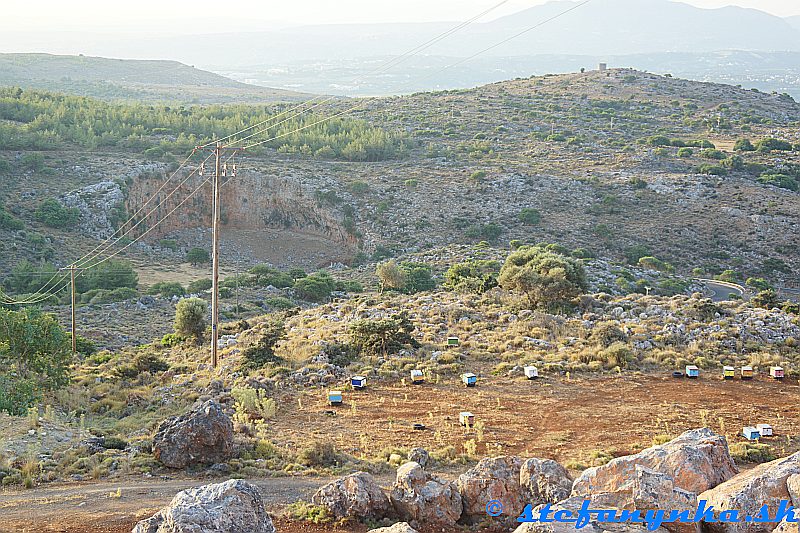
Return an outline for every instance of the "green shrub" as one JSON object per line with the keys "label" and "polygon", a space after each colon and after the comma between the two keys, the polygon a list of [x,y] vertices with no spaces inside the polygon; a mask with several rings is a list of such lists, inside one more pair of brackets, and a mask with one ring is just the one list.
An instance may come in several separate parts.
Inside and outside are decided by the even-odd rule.
{"label": "green shrub", "polygon": [[296,304],[291,300],[285,297],[281,296],[271,297],[265,298],[263,303],[268,306],[274,309],[281,310],[285,310],[290,309],[296,307]]}
{"label": "green shrub", "polygon": [[766,139],[759,140],[756,144],[756,150],[760,152],[781,151],[791,151],[793,147],[791,143],[787,141],[774,138],[764,138]]}
{"label": "green shrub", "polygon": [[162,346],[167,347],[172,347],[176,346],[180,344],[186,340],[186,338],[176,333],[168,333],[163,336],[160,342]]}
{"label": "green shrub", "polygon": [[775,460],[775,455],[771,447],[767,444],[743,442],[736,442],[730,445],[730,453],[734,461],[741,463],[763,463]]}
{"label": "green shrub", "polygon": [[297,461],[306,466],[315,466],[328,467],[337,464],[337,455],[333,443],[326,441],[314,441],[311,445],[301,450],[298,454]]}
{"label": "green shrub", "polygon": [[686,158],[691,157],[694,153],[692,149],[687,147],[682,147],[684,148],[680,148],[677,152],[677,156],[681,158]]}
{"label": "green shrub", "polygon": [[753,145],[749,139],[745,138],[737,140],[734,146],[734,151],[753,151],[756,149]]}
{"label": "green shrub", "polygon": [[5,210],[5,208],[0,204],[0,229],[16,230],[20,230],[24,228],[24,223]]}
{"label": "green shrub", "polygon": [[798,191],[800,188],[800,183],[794,177],[783,174],[763,174],[756,180],[761,183],[778,187],[793,191]]}
{"label": "green shrub", "polygon": [[469,292],[480,294],[485,292],[497,286],[497,279],[499,272],[500,265],[498,261],[484,260],[471,260],[462,263],[458,263],[450,266],[444,275],[445,281],[444,285],[449,290],[457,292]]}
{"label": "green shrub", "polygon": [[149,295],[159,295],[163,297],[170,298],[174,296],[182,296],[186,294],[184,287],[179,282],[158,282],[150,287],[147,292]]}
{"label": "green shrub", "polygon": [[185,261],[195,266],[203,264],[207,264],[211,262],[211,258],[209,252],[203,248],[195,247],[189,250],[186,255]]}
{"label": "green shrub", "polygon": [[182,336],[199,340],[203,337],[206,325],[206,318],[208,310],[208,305],[205,300],[198,298],[187,298],[181,300],[177,303],[174,327],[176,333]]}
{"label": "green shrub", "polygon": [[278,288],[285,288],[292,287],[296,280],[307,276],[301,276],[297,278],[293,278],[290,274],[279,270],[271,266],[262,264],[251,268],[248,272],[251,277],[251,284],[258,287],[265,287],[272,286]]}
{"label": "green shrub", "polygon": [[529,225],[538,225],[541,221],[542,217],[540,212],[534,208],[523,208],[519,214],[519,220],[523,223]]}
{"label": "green shrub", "polygon": [[190,282],[187,288],[187,291],[192,294],[204,292],[212,288],[213,284],[212,280],[209,278],[204,278]]}
{"label": "green shrub", "polygon": [[36,220],[50,227],[57,228],[63,228],[74,227],[80,218],[80,211],[76,208],[67,208],[55,199],[50,198],[45,200],[39,205],[34,214]]}
{"label": "green shrub", "polygon": [[294,288],[297,295],[301,299],[313,302],[322,302],[329,298],[336,285],[335,280],[327,272],[321,271],[298,280],[294,283]]}

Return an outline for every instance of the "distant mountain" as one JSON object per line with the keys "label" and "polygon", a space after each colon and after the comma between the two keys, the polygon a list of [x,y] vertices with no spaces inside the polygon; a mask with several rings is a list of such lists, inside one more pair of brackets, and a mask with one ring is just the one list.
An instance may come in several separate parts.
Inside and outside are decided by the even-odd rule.
{"label": "distant mountain", "polygon": [[211,72],[200,70],[175,61],[145,60],[125,60],[78,56],[63,56],[44,54],[0,54],[0,85],[51,90],[106,99],[157,100],[193,103],[230,102],[256,102],[299,99],[304,95],[290,91],[248,85]]}
{"label": "distant mountain", "polygon": [[[486,53],[490,58],[547,54],[598,55],[674,52],[707,52],[721,50],[800,51],[800,33],[795,20],[781,18],[758,10],[735,7],[704,9],[668,0],[594,0],[577,8],[578,0],[556,0],[490,22],[473,24],[424,51],[426,55],[465,57],[539,24],[570,8],[575,9]],[[273,29],[268,31],[138,38],[113,35],[74,35],[66,33],[54,40],[53,35],[12,33],[0,35],[0,50],[40,50],[43,46],[102,56],[138,58],[168,58],[215,71],[230,71],[242,66],[251,67],[279,68],[302,61],[327,61],[401,54],[455,26],[456,22],[424,23],[322,25]]]}

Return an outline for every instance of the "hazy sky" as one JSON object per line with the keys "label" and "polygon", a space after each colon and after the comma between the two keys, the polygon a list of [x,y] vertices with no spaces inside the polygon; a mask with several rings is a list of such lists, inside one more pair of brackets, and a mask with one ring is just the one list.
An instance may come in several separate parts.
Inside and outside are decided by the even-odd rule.
{"label": "hazy sky", "polygon": [[[234,2],[221,2],[217,0],[140,0],[129,2],[117,0],[2,0],[3,15],[0,19],[0,30],[22,31],[41,30],[141,31],[189,33],[262,29],[272,26],[311,23],[439,21],[464,20],[495,4],[501,0],[241,0]],[[684,0],[688,3],[707,8],[734,5],[757,8],[781,16],[800,15],[800,0]],[[509,0],[507,4],[493,12],[486,20],[511,13],[547,1],[543,0]]]}

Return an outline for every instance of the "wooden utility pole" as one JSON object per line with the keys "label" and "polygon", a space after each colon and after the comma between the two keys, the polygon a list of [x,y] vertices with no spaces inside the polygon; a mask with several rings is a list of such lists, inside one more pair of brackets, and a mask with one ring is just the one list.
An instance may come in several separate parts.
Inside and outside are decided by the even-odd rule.
{"label": "wooden utility pole", "polygon": [[211,342],[212,356],[212,367],[217,369],[218,363],[218,350],[219,292],[219,234],[220,212],[220,196],[221,144],[217,142],[214,149],[215,163],[215,170],[213,178],[213,201],[212,208],[213,214],[212,233],[212,336]]}
{"label": "wooden utility pole", "polygon": [[71,325],[72,347],[72,351],[73,355],[77,353],[77,333],[76,310],[77,291],[76,288],[76,270],[82,270],[74,264],[60,270],[70,270],[71,302]]}
{"label": "wooden utility pole", "polygon": [[[215,167],[212,179],[213,196],[212,201],[212,298],[211,323],[212,328],[211,341],[211,360],[213,368],[217,368],[219,363],[218,352],[219,324],[219,264],[220,260],[219,247],[220,226],[221,222],[220,188],[222,184],[222,178],[228,176],[228,163],[221,161],[223,155],[226,151],[234,154],[243,148],[224,147],[219,141],[214,146],[213,153],[215,160]],[[234,164],[230,173],[230,177],[236,177],[236,165]]]}

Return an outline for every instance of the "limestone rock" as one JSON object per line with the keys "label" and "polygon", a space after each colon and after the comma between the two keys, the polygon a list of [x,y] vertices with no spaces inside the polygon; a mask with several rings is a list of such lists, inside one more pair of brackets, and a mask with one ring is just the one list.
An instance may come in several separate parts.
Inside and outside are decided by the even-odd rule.
{"label": "limestone rock", "polygon": [[707,428],[689,430],[670,442],[649,448],[637,454],[615,458],[605,465],[588,469],[575,480],[572,490],[572,496],[582,496],[617,508],[627,508],[633,505],[632,492],[637,479],[636,465],[671,476],[675,487],[698,494],[732,478],[738,471],[729,453],[726,439]]}
{"label": "limestone rock", "polygon": [[[576,528],[576,524],[562,521],[545,522],[525,522],[515,529],[513,533],[606,533],[648,533],[647,525],[635,523],[616,523],[597,520],[597,516],[593,515],[588,524],[580,529]],[[548,516],[552,519],[556,512],[562,510],[568,510],[573,513],[573,517],[577,517],[577,511],[582,507],[584,497],[572,497],[550,506],[551,512]],[[534,517],[537,517],[543,506],[540,505],[533,510]],[[653,531],[656,533],[669,533],[662,526]],[[618,513],[619,509],[609,508],[604,508]],[[592,505],[593,509],[600,508]]]}
{"label": "limestone rock", "polygon": [[413,448],[409,453],[408,460],[418,463],[422,468],[425,468],[429,460],[429,453],[423,448]]}
{"label": "limestone rock", "polygon": [[312,503],[328,508],[335,517],[340,518],[349,517],[379,519],[383,518],[389,514],[391,506],[388,498],[369,473],[363,472],[357,472],[330,483],[319,489],[312,497]]}
{"label": "limestone rock", "polygon": [[[776,512],[781,500],[792,500],[786,483],[789,477],[800,472],[800,451],[793,455],[762,464],[740,474],[712,489],[700,494],[698,498],[707,501],[709,506],[714,506],[717,511],[736,509],[742,514],[756,515],[764,504],[768,505],[771,517]],[[715,532],[738,533],[765,533],[774,529],[775,523],[707,523],[708,530]]]}
{"label": "limestone rock", "polygon": [[570,494],[573,482],[566,469],[555,461],[548,459],[531,458],[523,463],[520,472],[520,485],[528,491],[528,503],[535,505],[543,503],[554,503],[566,499]]}
{"label": "limestone rock", "polygon": [[169,419],[161,423],[153,440],[153,451],[155,458],[166,466],[173,468],[183,468],[192,464],[211,464],[223,462],[232,457],[234,448],[233,439],[233,424],[220,405],[212,399],[202,404],[199,408],[184,415]]}
{"label": "limestone rock", "polygon": [[428,473],[417,462],[408,462],[398,468],[396,480],[390,494],[391,501],[400,518],[408,521],[425,524],[432,524],[453,526],[459,519],[462,513],[462,500],[455,483],[442,480]]}
{"label": "limestone rock", "polygon": [[276,531],[270,518],[266,511],[258,489],[254,486],[240,479],[234,479],[222,483],[208,485],[183,491],[177,494],[168,506],[149,519],[139,522],[131,533],[272,533]]}
{"label": "limestone rock", "polygon": [[520,514],[528,502],[525,493],[520,484],[520,473],[523,461],[517,456],[502,456],[482,459],[477,465],[460,476],[457,481],[457,486],[464,504],[464,515],[469,520],[481,520],[486,518],[486,503],[494,499],[500,501],[504,508],[504,518],[514,518]]}
{"label": "limestone rock", "polygon": [[[675,487],[672,478],[666,474],[653,471],[637,464],[636,469],[636,479],[633,489],[632,496],[635,508],[643,512],[650,510],[663,510],[668,513],[673,510],[678,511],[688,510],[693,515],[697,508],[697,494]],[[699,524],[692,524],[675,522],[663,524],[664,528],[673,533],[695,533],[699,531]]]}

